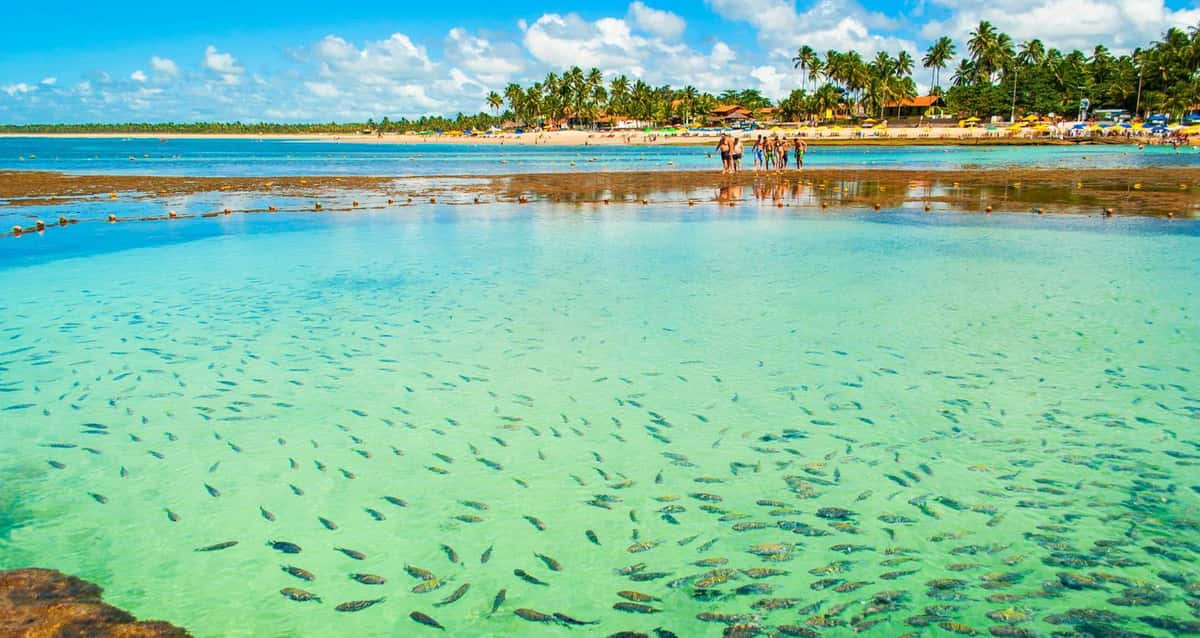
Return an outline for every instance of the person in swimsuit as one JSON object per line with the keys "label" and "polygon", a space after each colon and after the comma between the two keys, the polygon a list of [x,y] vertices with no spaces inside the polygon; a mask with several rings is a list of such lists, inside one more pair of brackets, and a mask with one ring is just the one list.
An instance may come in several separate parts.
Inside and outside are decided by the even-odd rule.
{"label": "person in swimsuit", "polygon": [[801,170],[803,167],[803,156],[807,149],[807,144],[798,135],[794,140],[794,149],[796,165],[797,170]]}
{"label": "person in swimsuit", "polygon": [[729,172],[731,167],[731,157],[732,147],[728,135],[722,133],[718,143],[715,148],[720,154],[722,162],[722,173],[725,174]]}
{"label": "person in swimsuit", "polygon": [[733,172],[740,172],[741,166],[741,162],[743,155],[743,146],[740,137],[734,137],[732,142],[731,155],[732,168]]}
{"label": "person in swimsuit", "polygon": [[754,156],[753,163],[753,167],[756,171],[761,168],[765,168],[765,161],[763,149],[764,145],[764,136],[760,135],[757,138],[753,147]]}

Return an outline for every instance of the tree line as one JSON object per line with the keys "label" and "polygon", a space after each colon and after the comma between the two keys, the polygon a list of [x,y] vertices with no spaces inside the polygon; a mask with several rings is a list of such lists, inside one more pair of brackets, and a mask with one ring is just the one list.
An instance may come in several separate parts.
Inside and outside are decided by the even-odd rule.
{"label": "tree line", "polygon": [[[622,74],[607,81],[600,70],[574,67],[525,86],[512,83],[484,98],[490,113],[439,115],[345,123],[254,123],[230,122],[0,125],[0,133],[60,133],[337,134],[478,130],[501,126],[533,126],[551,123],[587,128],[619,119],[630,119],[650,125],[707,123],[718,104],[736,104],[753,111],[769,107],[777,110],[766,118],[790,121],[827,119],[831,115],[888,117],[903,100],[917,96],[917,60],[908,52],[878,52],[868,58],[856,51],[818,51],[804,44],[792,59],[799,86],[775,103],[756,90],[727,90],[716,95],[693,87],[655,86]],[[1026,113],[1073,115],[1079,112],[1080,100],[1087,99],[1093,108],[1117,108],[1140,114],[1164,112],[1177,117],[1200,104],[1200,24],[1185,31],[1171,27],[1157,40],[1127,54],[1115,55],[1101,44],[1087,52],[1058,50],[1035,38],[1019,43],[984,20],[969,33],[962,52],[948,35],[936,39],[920,58],[920,66],[929,73],[931,93],[943,97],[947,113],[966,116],[1019,116]]]}

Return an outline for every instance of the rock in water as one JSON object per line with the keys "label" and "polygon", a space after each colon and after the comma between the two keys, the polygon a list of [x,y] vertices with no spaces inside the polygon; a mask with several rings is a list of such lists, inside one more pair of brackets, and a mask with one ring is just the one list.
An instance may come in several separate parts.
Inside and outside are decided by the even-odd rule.
{"label": "rock in water", "polygon": [[135,636],[139,638],[187,638],[191,635],[185,630],[162,621],[139,621],[130,614],[103,602],[101,598],[102,589],[92,583],[48,569],[21,569],[0,572],[0,636],[87,635]]}

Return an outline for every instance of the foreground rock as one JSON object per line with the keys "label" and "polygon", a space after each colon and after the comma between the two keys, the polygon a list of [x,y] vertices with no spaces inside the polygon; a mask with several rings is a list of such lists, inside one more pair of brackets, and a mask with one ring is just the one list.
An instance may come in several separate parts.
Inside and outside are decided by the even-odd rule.
{"label": "foreground rock", "polygon": [[54,570],[42,569],[0,570],[0,638],[46,638],[64,636],[80,636],[114,638],[184,638],[190,636],[186,631],[161,621],[139,621],[129,613],[104,603],[101,598],[102,589],[97,585]]}

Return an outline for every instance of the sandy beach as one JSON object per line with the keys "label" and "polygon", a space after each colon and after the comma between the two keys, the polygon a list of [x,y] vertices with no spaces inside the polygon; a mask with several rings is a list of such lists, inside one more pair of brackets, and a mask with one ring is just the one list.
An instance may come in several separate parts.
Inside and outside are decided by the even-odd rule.
{"label": "sandy beach", "polygon": [[[637,131],[595,131],[565,130],[552,132],[502,133],[487,135],[420,134],[346,135],[324,134],[290,135],[183,134],[167,133],[124,134],[112,133],[64,134],[0,134],[0,137],[17,137],[178,140],[191,139],[250,139],[348,143],[353,144],[434,144],[520,146],[618,146],[715,145],[721,134],[712,132],[662,134]],[[1112,136],[1065,139],[1035,137],[1019,132],[1011,132],[1002,123],[994,131],[983,128],[938,127],[930,128],[903,127],[864,129],[850,126],[842,127],[798,128],[791,126],[733,132],[744,140],[750,140],[759,135],[778,135],[791,138],[798,136],[813,145],[1072,145],[1081,143],[1134,144],[1145,139]]]}

